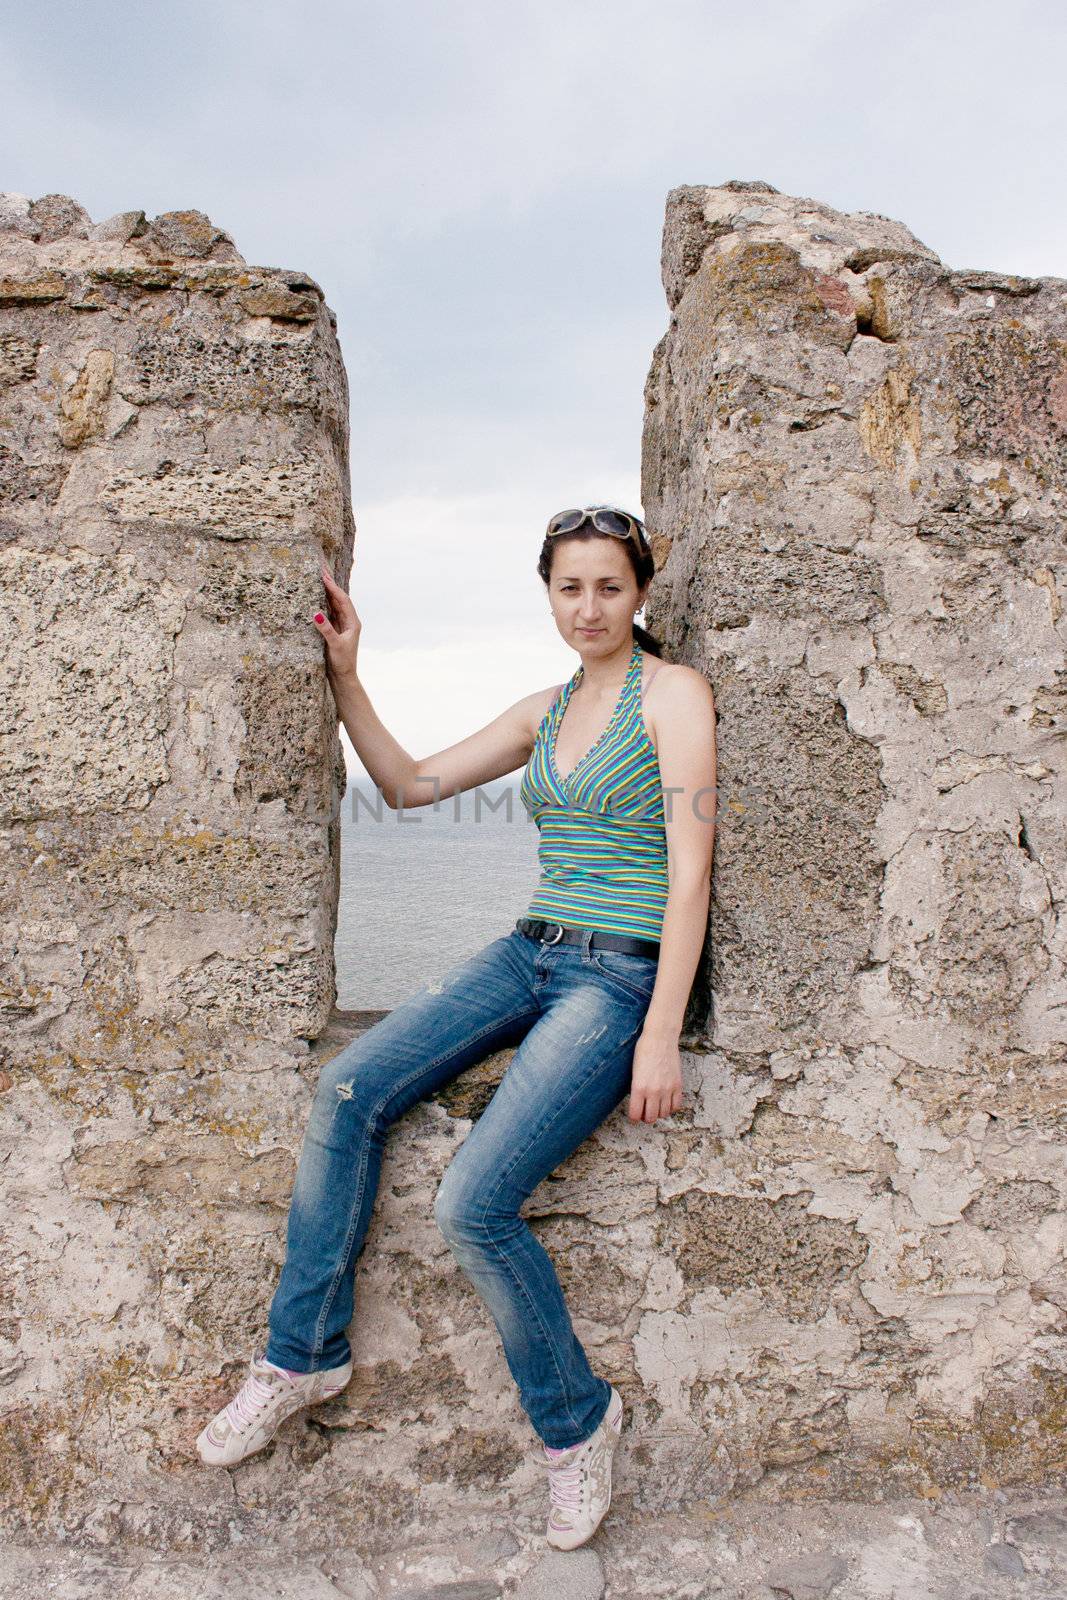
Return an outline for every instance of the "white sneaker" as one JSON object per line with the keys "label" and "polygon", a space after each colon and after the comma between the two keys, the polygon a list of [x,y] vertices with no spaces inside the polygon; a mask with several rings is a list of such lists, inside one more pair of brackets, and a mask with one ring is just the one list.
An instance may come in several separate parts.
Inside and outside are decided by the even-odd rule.
{"label": "white sneaker", "polygon": [[248,1375],[237,1394],[202,1431],[195,1442],[199,1456],[208,1465],[230,1466],[263,1448],[286,1418],[301,1407],[332,1397],[347,1385],[353,1370],[351,1358],[341,1367],[293,1376],[257,1354],[251,1360]]}
{"label": "white sneaker", "polygon": [[621,1434],[624,1403],[613,1385],[608,1408],[599,1426],[590,1438],[571,1447],[562,1454],[550,1456],[542,1446],[547,1463],[552,1506],[547,1525],[547,1543],[558,1549],[573,1549],[591,1538],[611,1505],[612,1456]]}

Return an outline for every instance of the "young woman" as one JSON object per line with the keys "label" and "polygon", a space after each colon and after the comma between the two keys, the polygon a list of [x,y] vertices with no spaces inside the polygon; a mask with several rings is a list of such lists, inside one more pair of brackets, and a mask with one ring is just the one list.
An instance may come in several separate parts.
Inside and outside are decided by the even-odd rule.
{"label": "young woman", "polygon": [[205,1463],[229,1466],[264,1447],[286,1415],[343,1390],[353,1370],[346,1330],[353,1315],[355,1269],[371,1219],[387,1128],[410,1107],[498,1048],[518,1046],[492,1098],[451,1161],[436,1194],[435,1219],[496,1323],[519,1398],[541,1442],[550,1487],[549,1544],[568,1550],[589,1540],[611,1503],[611,1458],[622,1427],[623,1401],[612,1383],[593,1372],[574,1331],[552,1261],[519,1212],[523,1202],[628,1095],[630,1121],[655,1122],[683,1106],[678,1036],[707,928],[715,813],[715,733],[712,689],[695,669],[659,662],[659,644],[634,623],[655,570],[642,522],[616,507],[598,506],[560,513],[550,520],[538,563],[556,627],[581,660],[568,683],[521,699],[478,732],[432,757],[416,762],[378,719],[356,672],[360,621],[350,599],[323,567],[330,616],[316,614],[337,709],[369,774],[393,809],[444,799],[525,767],[520,791],[539,828],[540,881],[526,917],[357,1037],[320,1070],[287,1218],[287,1255],[269,1313],[269,1338],[235,1397],[201,1433],[196,1446]]}

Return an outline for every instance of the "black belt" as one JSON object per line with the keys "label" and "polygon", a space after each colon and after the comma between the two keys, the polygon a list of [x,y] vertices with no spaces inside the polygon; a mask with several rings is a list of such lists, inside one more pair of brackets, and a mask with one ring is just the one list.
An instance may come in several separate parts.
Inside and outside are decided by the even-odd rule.
{"label": "black belt", "polygon": [[658,958],[660,951],[659,942],[633,936],[579,927],[567,927],[556,922],[548,922],[522,917],[516,923],[517,930],[532,939],[541,940],[551,945],[560,943],[573,944],[581,943],[586,935],[591,933],[591,946],[606,949]]}

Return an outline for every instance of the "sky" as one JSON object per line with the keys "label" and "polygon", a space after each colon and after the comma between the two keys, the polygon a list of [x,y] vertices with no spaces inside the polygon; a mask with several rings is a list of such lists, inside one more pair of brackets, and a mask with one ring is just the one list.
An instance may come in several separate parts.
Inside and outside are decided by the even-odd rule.
{"label": "sky", "polygon": [[[481,727],[518,698],[569,677],[579,659],[558,636],[535,565],[547,517],[566,505],[612,500],[639,512],[642,391],[653,349],[669,323],[659,270],[665,199],[673,186],[759,179],[786,193],[899,219],[949,266],[1067,277],[1067,208],[1064,204],[1067,13],[1060,0],[921,2],[736,0],[484,0],[278,4],[271,0],[185,0],[184,5],[40,0],[0,12],[0,187],[30,196],[70,193],[98,220],[122,210],[200,209],[231,234],[247,262],[310,272],[334,309],[351,392],[351,478],[357,537],[350,591],[361,619],[360,672],[377,714],[413,757],[430,755]],[[345,737],[351,776],[363,770]]]}

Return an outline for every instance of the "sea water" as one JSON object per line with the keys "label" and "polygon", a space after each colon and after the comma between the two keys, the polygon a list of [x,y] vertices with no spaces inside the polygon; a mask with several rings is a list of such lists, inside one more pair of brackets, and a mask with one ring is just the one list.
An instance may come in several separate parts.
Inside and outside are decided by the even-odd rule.
{"label": "sea water", "polygon": [[537,829],[518,796],[521,773],[434,804],[394,812],[381,802],[370,779],[352,779],[342,806],[339,910],[335,950],[339,1008],[391,1008],[462,958],[473,953],[498,936],[511,931],[533,897],[538,880]]}

